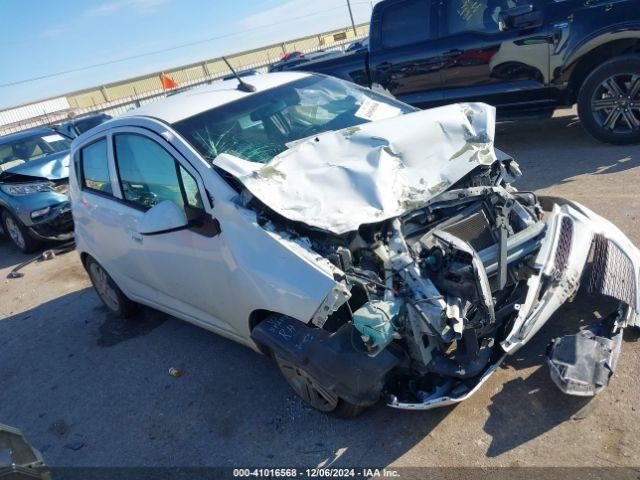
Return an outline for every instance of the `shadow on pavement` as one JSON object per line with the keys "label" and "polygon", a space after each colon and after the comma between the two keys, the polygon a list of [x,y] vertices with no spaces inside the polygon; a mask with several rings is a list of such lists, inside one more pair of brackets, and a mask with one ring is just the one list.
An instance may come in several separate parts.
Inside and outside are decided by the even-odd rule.
{"label": "shadow on pavement", "polygon": [[[33,257],[31,255],[26,255],[16,249],[10,241],[2,234],[0,234],[0,270],[8,267],[12,267]],[[36,253],[32,255],[38,255]]]}
{"label": "shadow on pavement", "polygon": [[170,316],[159,311],[144,307],[141,307],[134,317],[125,321],[110,314],[105,306],[101,305],[93,309],[100,315],[104,315],[105,321],[99,328],[100,335],[96,342],[99,347],[110,347],[139,336],[147,335],[164,323]]}
{"label": "shadow on pavement", "polygon": [[542,366],[525,379],[521,378],[516,378],[505,383],[500,391],[491,398],[492,402],[488,408],[490,415],[484,426],[484,431],[492,437],[491,442],[485,454],[490,457],[496,457],[533,439],[562,423],[588,414],[591,409],[595,407],[597,399],[589,397],[573,397],[565,395],[551,382],[546,366]]}
{"label": "shadow on pavement", "polygon": [[43,251],[60,247],[63,244],[54,242],[43,243],[39,249],[32,253],[25,254],[18,250],[4,235],[0,233],[0,270],[7,268],[11,269],[20,264],[40,255]]}
{"label": "shadow on pavement", "polygon": [[584,174],[603,175],[625,171],[640,166],[640,145],[616,146],[601,143],[590,137],[583,129],[575,113],[544,120],[510,122],[498,123],[496,130],[496,146],[514,157],[521,167],[524,176],[515,184],[520,189],[535,190],[573,181],[573,177]]}
{"label": "shadow on pavement", "polygon": [[[192,465],[231,466],[235,465],[366,466],[385,467],[425,440],[449,414],[458,415],[453,407],[417,413],[394,410],[379,404],[352,421],[335,419],[306,407],[291,391],[270,359],[212,333],[150,309],[142,309],[140,316],[125,324],[107,314],[92,289],[85,288],[0,321],[0,336],[3,340],[0,357],[3,373],[3,387],[0,391],[0,421],[21,428],[52,465],[146,465],[151,466]],[[580,413],[587,403],[563,396],[549,379],[543,356],[547,342],[557,335],[574,332],[583,323],[572,309],[562,312],[507,364],[517,370],[539,367],[531,376],[509,380],[493,398],[484,430],[493,438],[486,454],[495,457],[520,445]],[[167,373],[171,367],[185,372],[177,379]]]}
{"label": "shadow on pavement", "polygon": [[[594,298],[587,295],[585,291],[581,290],[574,302],[565,304],[529,342],[512,356],[507,357],[504,368],[513,368],[518,371],[534,368],[533,372],[525,378],[519,377],[505,383],[500,391],[491,398],[491,403],[488,407],[490,415],[484,426],[485,432],[492,436],[492,440],[486,454],[490,457],[496,457],[525,443],[566,421],[579,420],[590,414],[597,405],[597,397],[576,397],[563,394],[551,380],[546,362],[546,347],[552,339],[560,336],[573,334],[591,324],[615,310],[617,303],[602,296],[594,302]],[[602,306],[597,311],[592,307],[594,303]]]}
{"label": "shadow on pavement", "polygon": [[[0,421],[21,428],[50,465],[138,466],[205,465],[217,466],[250,465],[343,465],[386,466],[422,441],[453,409],[448,408],[427,412],[402,412],[378,405],[350,422],[321,414],[304,405],[292,392],[271,360],[231,341],[154,310],[143,308],[138,316],[126,323],[111,317],[101,305],[92,288],[85,288],[0,320],[2,384],[0,391]],[[171,367],[184,372],[179,379],[168,374]]]}

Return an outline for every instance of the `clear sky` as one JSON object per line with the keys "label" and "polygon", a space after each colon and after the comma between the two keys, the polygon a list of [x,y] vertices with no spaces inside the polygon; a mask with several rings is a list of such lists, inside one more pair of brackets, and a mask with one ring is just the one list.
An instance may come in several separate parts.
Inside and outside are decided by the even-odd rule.
{"label": "clear sky", "polygon": [[[78,0],[0,0],[0,109],[85,88],[240,51],[348,25],[350,21],[345,0]],[[368,21],[375,0],[351,0],[355,23]],[[84,67],[133,56],[137,58],[88,69]],[[11,85],[26,80],[69,70],[77,70],[57,76]],[[159,53],[149,53],[207,39],[208,41]]]}

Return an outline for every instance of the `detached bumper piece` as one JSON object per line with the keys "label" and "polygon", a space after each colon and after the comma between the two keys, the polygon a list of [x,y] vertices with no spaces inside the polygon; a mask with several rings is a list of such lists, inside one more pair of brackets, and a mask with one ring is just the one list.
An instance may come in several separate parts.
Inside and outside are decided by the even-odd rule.
{"label": "detached bumper piece", "polygon": [[[593,396],[603,390],[608,384],[614,372],[620,351],[622,339],[624,314],[619,313],[609,317],[598,324],[577,334],[565,336],[552,341],[547,354],[551,377],[554,382],[564,393],[577,396]],[[588,280],[588,294],[593,295],[599,294],[614,298],[627,305],[630,312],[636,304],[637,294],[636,276],[633,261],[616,243],[607,239],[603,234],[594,234],[592,242],[592,258],[591,269]]]}
{"label": "detached bumper piece", "polygon": [[598,393],[607,386],[615,368],[620,350],[622,335],[622,329],[610,338],[599,336],[589,329],[574,335],[570,335],[555,339],[550,346],[548,353],[548,362],[551,378],[561,391],[567,394],[578,396],[592,396]]}
{"label": "detached bumper piece", "polygon": [[572,301],[582,283],[593,299],[604,296],[617,300],[619,304],[617,311],[589,329],[553,340],[547,352],[551,378],[564,393],[580,396],[594,396],[607,386],[613,374],[620,351],[623,328],[636,324],[640,302],[638,289],[640,266],[640,252],[623,233],[612,224],[581,205],[574,203],[568,203],[561,206],[555,206],[548,224],[548,232],[535,263],[540,273],[530,278],[527,299],[520,307],[514,328],[502,345],[508,353],[513,353],[530,339],[565,301]]}
{"label": "detached bumper piece", "polygon": [[[611,316],[589,329],[553,340],[548,351],[548,363],[552,380],[564,393],[577,396],[594,396],[607,386],[613,374],[620,352],[625,315],[622,312]],[[593,234],[591,249],[591,268],[587,279],[588,283],[587,288],[590,295],[604,295],[618,300],[627,306],[630,312],[636,307],[637,291],[637,275],[632,258],[635,252],[625,253],[621,247],[601,233]],[[563,246],[562,234],[556,252],[556,257],[563,256],[562,251],[570,251],[570,242]],[[563,225],[568,221],[568,217],[563,217]],[[564,262],[566,268],[566,258]]]}
{"label": "detached bumper piece", "polygon": [[358,350],[359,334],[351,324],[343,325],[335,334],[319,328],[312,328],[296,320],[283,316],[267,318],[254,328],[251,334],[253,340],[285,359],[298,365],[310,375],[343,399],[353,404],[365,406],[372,405],[378,401],[385,383],[386,374],[400,362],[390,351],[384,350],[374,357],[368,356],[363,348]]}

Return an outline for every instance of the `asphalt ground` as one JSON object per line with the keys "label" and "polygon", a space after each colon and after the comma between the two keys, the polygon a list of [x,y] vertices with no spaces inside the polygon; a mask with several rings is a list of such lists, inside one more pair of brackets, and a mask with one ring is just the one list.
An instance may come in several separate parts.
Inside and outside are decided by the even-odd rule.
{"label": "asphalt ground", "polygon": [[[270,360],[233,342],[158,312],[144,310],[136,320],[126,324],[109,316],[95,294],[75,252],[28,266],[22,279],[6,279],[7,272],[27,258],[13,250],[6,239],[0,239],[0,422],[20,428],[51,466],[338,466],[355,465],[372,467],[433,466],[637,466],[640,462],[640,345],[638,332],[626,332],[618,367],[610,386],[592,401],[563,395],[550,380],[543,354],[550,338],[573,331],[594,312],[589,298],[584,297],[559,311],[528,345],[510,358],[471,399],[457,406],[424,412],[398,411],[379,404],[352,421],[343,421],[315,412],[298,401]],[[516,158],[525,174],[517,187],[574,199],[613,221],[639,245],[640,146],[608,146],[594,141],[582,130],[572,110],[564,110],[551,119],[498,125],[496,145]],[[171,367],[184,371],[180,378],[168,375]]]}

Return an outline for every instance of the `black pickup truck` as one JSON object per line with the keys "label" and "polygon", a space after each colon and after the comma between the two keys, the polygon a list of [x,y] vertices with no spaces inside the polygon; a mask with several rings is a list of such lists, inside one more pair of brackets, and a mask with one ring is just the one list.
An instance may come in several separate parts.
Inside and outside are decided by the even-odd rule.
{"label": "black pickup truck", "polygon": [[483,101],[497,107],[499,118],[550,116],[555,108],[577,104],[582,124],[591,135],[604,142],[622,144],[640,142],[640,0],[532,0],[524,2],[513,0],[385,0],[376,4],[371,17],[369,49],[326,60],[299,65],[296,69],[328,74],[371,87],[378,85],[399,99],[420,108],[461,101]]}

